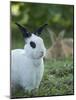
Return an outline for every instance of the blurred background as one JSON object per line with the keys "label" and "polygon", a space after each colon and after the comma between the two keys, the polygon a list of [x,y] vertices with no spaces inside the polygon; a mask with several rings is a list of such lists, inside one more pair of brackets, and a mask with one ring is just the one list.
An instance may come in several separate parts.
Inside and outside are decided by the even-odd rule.
{"label": "blurred background", "polygon": [[[61,32],[59,31],[65,30],[64,38],[67,37],[67,38],[71,38],[73,39],[74,30],[73,28],[74,22],[73,24],[74,16],[74,6],[72,5],[67,5],[49,4],[32,3],[20,2],[11,2],[10,5],[10,12],[11,20],[10,18],[11,24],[11,49],[20,48],[24,48],[24,40],[20,31],[16,25],[15,26],[15,22],[17,22],[21,24],[27,28],[29,32],[34,32],[37,28],[45,23],[48,23],[48,25],[52,31],[54,31],[56,34],[57,35]],[[44,75],[39,88],[36,92],[37,93],[29,93],[31,94],[26,93],[22,90],[19,88],[18,87],[14,93],[12,93],[13,98],[14,97],[31,97],[44,96],[48,96],[65,95],[73,95],[74,93],[74,73],[73,58],[69,57],[61,60],[54,60],[50,59],[45,61],[44,64],[45,66]],[[46,48],[49,48],[51,45],[51,41],[48,31],[47,33],[45,29],[43,33],[42,31],[41,37],[43,38]]]}
{"label": "blurred background", "polygon": [[[17,2],[11,2],[11,24],[12,40],[12,48],[18,48],[23,47],[24,43],[23,40],[22,35],[18,29],[18,28],[15,24],[15,22],[17,22],[23,25],[31,32],[35,31],[39,26],[45,24],[43,23],[48,23],[48,24],[51,29],[52,30],[56,33],[58,34],[58,33],[64,29],[65,29],[66,33],[65,32],[65,37],[73,37],[73,6],[68,5],[64,5],[50,4],[31,3]],[[49,47],[51,42],[49,36],[49,34],[45,32],[41,35],[44,40],[46,47],[47,48]]]}

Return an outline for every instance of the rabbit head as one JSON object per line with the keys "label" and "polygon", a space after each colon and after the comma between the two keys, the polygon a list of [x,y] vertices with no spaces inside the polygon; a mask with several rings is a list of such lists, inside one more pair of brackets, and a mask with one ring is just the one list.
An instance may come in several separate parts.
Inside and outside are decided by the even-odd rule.
{"label": "rabbit head", "polygon": [[51,29],[48,28],[47,30],[50,36],[50,40],[51,38],[52,45],[56,43],[61,41],[62,40],[64,36],[65,30],[63,30],[58,34],[60,35],[56,36],[56,32],[55,34]]}
{"label": "rabbit head", "polygon": [[26,53],[26,57],[27,56],[33,59],[39,59],[44,57],[46,52],[46,49],[42,38],[40,37],[39,36],[44,28],[47,24],[45,24],[37,29],[35,32],[31,33],[26,30],[26,28],[25,28],[19,24],[17,23],[15,24],[18,26],[22,33],[26,43],[24,47]]}

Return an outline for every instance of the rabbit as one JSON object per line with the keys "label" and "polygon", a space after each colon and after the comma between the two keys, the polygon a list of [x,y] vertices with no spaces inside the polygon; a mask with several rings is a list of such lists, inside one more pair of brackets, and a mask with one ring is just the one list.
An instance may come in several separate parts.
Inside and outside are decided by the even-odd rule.
{"label": "rabbit", "polygon": [[11,51],[11,84],[12,84],[11,86],[14,90],[16,86],[19,85],[26,91],[30,91],[29,92],[33,90],[34,89],[38,89],[43,76],[44,68],[44,64],[43,59],[44,55],[45,57],[46,49],[42,38],[40,37],[39,36],[46,25],[47,27],[47,24],[45,24],[37,29],[35,32],[31,33],[27,31],[25,27],[24,27],[18,23],[15,24],[18,26],[22,33],[25,41],[27,43],[24,45],[24,49],[15,49]]}
{"label": "rabbit", "polygon": [[73,39],[71,38],[63,38],[65,31],[66,30],[61,31],[58,36],[57,39],[55,33],[49,29],[48,30],[48,31],[50,35],[50,37],[52,41],[52,46],[46,50],[46,54],[45,59],[49,59],[53,58],[57,59],[60,58],[58,59],[63,58],[65,58],[66,56],[66,58],[70,56],[73,56]]}

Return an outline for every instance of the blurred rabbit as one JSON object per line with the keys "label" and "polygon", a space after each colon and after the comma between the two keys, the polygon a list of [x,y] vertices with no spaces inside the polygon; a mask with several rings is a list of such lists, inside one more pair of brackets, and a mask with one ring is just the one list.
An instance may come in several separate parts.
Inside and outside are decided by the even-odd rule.
{"label": "blurred rabbit", "polygon": [[73,56],[73,38],[63,38],[65,31],[64,30],[59,33],[58,37],[56,37],[55,33],[49,29],[48,30],[49,35],[50,33],[50,37],[52,42],[52,46],[51,47],[47,49],[45,59],[56,58],[56,59],[61,58],[72,56]]}

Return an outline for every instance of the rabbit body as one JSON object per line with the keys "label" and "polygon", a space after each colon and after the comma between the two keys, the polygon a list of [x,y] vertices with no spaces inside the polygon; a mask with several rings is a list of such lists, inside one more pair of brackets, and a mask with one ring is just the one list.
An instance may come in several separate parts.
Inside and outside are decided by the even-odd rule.
{"label": "rabbit body", "polygon": [[55,58],[62,58],[66,57],[66,58],[70,56],[73,56],[73,39],[64,39],[60,41],[58,42],[57,40],[56,43],[54,43],[48,50],[47,48],[46,54],[46,58],[45,56],[46,59]]}
{"label": "rabbit body", "polygon": [[44,69],[43,59],[42,58],[37,60],[34,60],[30,58],[27,56],[27,52],[23,51],[25,50],[19,49],[15,49],[17,50],[13,50],[12,53],[12,75],[11,76],[13,77],[11,77],[13,84],[14,86],[14,84],[18,84],[22,86],[25,90],[29,90],[29,91],[33,89],[38,88],[43,75]]}
{"label": "rabbit body", "polygon": [[66,38],[62,40],[62,45],[63,51],[65,55],[65,57],[67,57],[72,56],[73,58],[73,39],[71,38],[66,39],[68,38]]}
{"label": "rabbit body", "polygon": [[47,49],[46,54],[46,59],[55,58],[55,59],[59,58],[63,58],[65,55],[63,50],[62,43],[58,41],[57,42],[53,44],[50,48]]}

